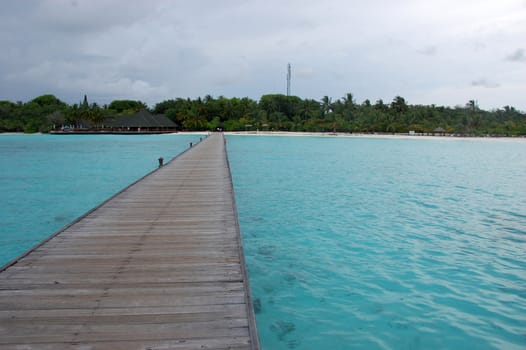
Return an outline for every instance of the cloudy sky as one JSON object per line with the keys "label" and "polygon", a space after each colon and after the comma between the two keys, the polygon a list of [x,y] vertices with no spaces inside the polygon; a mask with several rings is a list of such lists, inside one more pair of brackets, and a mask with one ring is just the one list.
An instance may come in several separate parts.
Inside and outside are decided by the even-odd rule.
{"label": "cloudy sky", "polygon": [[187,0],[25,0],[21,1],[2,1],[0,16],[0,100],[26,101],[45,93],[51,93],[68,103],[78,102],[86,93],[90,101],[104,103],[117,99],[139,99],[151,105],[169,98],[203,96],[250,97],[257,100],[265,93],[286,93],[286,68],[289,61],[292,66],[292,95],[320,100],[325,95],[338,99],[350,91],[360,103],[365,99],[390,101],[399,94],[410,104],[462,105],[474,98],[482,108],[490,109],[511,105],[526,112],[526,0]]}

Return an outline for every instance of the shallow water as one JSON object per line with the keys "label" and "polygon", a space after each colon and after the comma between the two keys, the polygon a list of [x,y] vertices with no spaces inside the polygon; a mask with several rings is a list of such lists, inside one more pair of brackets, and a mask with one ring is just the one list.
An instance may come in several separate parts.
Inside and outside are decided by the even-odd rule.
{"label": "shallow water", "polygon": [[2,198],[0,202],[0,266],[6,263],[138,179],[158,167],[158,157],[163,157],[167,161],[187,148],[190,142],[199,141],[199,135],[16,135],[2,134],[0,138],[0,191]]}
{"label": "shallow water", "polygon": [[[227,143],[251,284],[258,311],[257,320],[263,349],[472,349],[526,349],[526,215],[526,142],[513,141],[361,139],[228,136]],[[198,140],[199,136],[168,135],[144,136],[109,136],[0,135],[0,264],[8,261],[126,186],[157,167],[157,157],[162,156],[167,160]]]}
{"label": "shallow water", "polygon": [[257,307],[257,322],[263,349],[522,349],[526,348],[526,179],[526,142],[515,141],[362,139],[262,137],[228,136],[228,148],[253,296]]}

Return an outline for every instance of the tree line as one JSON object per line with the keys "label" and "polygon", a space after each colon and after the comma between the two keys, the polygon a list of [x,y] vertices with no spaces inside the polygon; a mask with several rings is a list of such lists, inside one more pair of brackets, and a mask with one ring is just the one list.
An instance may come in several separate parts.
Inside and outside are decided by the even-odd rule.
{"label": "tree line", "polygon": [[83,102],[69,105],[50,94],[40,96],[26,103],[5,101],[0,101],[0,131],[45,132],[64,125],[79,127],[102,128],[107,116],[130,115],[145,108],[155,114],[163,114],[176,123],[180,130],[197,131],[221,129],[227,131],[260,130],[283,131],[330,132],[364,132],[407,133],[411,131],[418,133],[436,133],[468,135],[506,135],[511,136],[526,135],[526,114],[510,106],[489,111],[480,109],[474,100],[470,100],[463,106],[450,107],[431,105],[410,105],[402,96],[397,96],[389,103],[379,100],[373,102],[366,100],[359,104],[349,92],[344,97],[334,100],[327,96],[317,100],[279,94],[271,94],[263,95],[258,102],[249,98],[227,98],[222,96],[215,98],[209,95],[195,99],[185,98],[170,99],[158,103],[151,109],[142,101],[126,100],[116,100],[107,105],[100,106],[96,103],[88,103],[86,96]]}

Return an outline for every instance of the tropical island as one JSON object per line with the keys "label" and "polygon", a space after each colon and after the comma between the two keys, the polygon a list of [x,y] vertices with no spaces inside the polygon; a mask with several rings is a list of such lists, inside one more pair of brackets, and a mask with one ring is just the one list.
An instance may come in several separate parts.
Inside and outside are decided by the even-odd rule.
{"label": "tropical island", "polygon": [[526,136],[526,113],[509,106],[489,111],[480,109],[474,100],[470,100],[463,106],[450,107],[431,105],[410,105],[402,96],[397,96],[389,103],[379,100],[373,103],[369,99],[357,104],[350,92],[343,97],[335,100],[327,96],[317,100],[279,94],[265,94],[257,101],[247,97],[241,98],[213,97],[208,95],[203,98],[176,98],[163,101],[150,108],[143,102],[134,100],[115,100],[105,106],[88,102],[87,95],[82,102],[69,105],[51,94],[42,95],[27,102],[0,101],[0,132],[22,132],[26,133],[72,131],[104,132],[110,130],[139,132],[146,129],[162,132],[219,130],[230,131],[281,131],[314,132],[375,133],[407,133],[441,135],[480,136]]}

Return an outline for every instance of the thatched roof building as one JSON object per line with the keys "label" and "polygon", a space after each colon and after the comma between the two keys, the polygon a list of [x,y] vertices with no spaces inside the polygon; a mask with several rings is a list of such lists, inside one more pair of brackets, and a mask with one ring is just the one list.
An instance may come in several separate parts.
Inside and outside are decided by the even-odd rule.
{"label": "thatched roof building", "polygon": [[441,127],[438,127],[433,130],[433,135],[438,136],[444,136],[446,132],[446,130],[445,129]]}
{"label": "thatched roof building", "polygon": [[106,128],[121,130],[138,131],[148,131],[171,130],[175,130],[177,126],[175,123],[164,115],[160,114],[154,115],[145,110],[142,110],[137,113],[132,115],[112,116],[108,117],[104,123]]}

